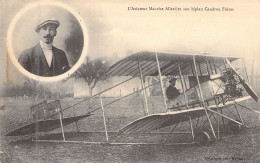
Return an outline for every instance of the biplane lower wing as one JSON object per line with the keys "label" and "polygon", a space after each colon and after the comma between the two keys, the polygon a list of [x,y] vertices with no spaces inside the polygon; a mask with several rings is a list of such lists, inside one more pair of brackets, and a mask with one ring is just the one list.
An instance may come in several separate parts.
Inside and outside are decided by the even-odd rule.
{"label": "biplane lower wing", "polygon": [[[25,135],[38,132],[45,132],[53,130],[58,128],[61,127],[60,120],[61,119],[51,119],[47,120],[43,120],[32,123],[29,124],[19,128],[5,135],[8,136],[16,136]],[[78,121],[91,115],[92,114],[87,114],[85,115],[77,116],[73,117],[63,118],[62,121],[63,126],[65,126],[77,121]]]}
{"label": "biplane lower wing", "polygon": [[[205,115],[205,109],[202,107],[198,107],[196,108],[188,109],[164,113],[154,114],[149,115],[136,120],[121,129],[118,133],[118,135],[121,134],[134,134],[144,132],[151,132],[151,131],[170,126],[181,122],[188,121],[190,116],[191,120],[192,119],[200,117]],[[214,105],[209,106],[208,108],[212,110],[217,110],[217,109],[232,105],[236,102],[240,102],[246,100],[250,98],[250,96],[246,96],[246,97],[239,98],[234,101],[229,101],[224,104],[219,104],[218,106]]]}

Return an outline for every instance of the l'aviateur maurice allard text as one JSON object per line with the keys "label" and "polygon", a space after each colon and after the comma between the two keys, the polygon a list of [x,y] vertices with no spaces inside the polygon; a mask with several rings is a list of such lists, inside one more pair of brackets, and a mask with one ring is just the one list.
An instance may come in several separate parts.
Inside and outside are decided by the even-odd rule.
{"label": "l'aviateur maurice allard text", "polygon": [[151,10],[170,10],[179,11],[182,9],[178,7],[128,7],[128,10],[138,10],[142,11]]}

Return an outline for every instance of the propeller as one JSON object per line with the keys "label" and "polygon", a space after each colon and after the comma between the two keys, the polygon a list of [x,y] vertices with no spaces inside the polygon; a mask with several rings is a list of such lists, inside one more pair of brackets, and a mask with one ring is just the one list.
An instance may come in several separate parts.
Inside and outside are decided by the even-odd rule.
{"label": "propeller", "polygon": [[232,65],[228,59],[226,57],[226,61],[227,63],[235,73],[238,77],[240,81],[240,82],[243,86],[246,91],[256,102],[258,101],[258,97],[256,93],[254,91],[249,85],[250,84],[246,83],[244,79],[243,79]]}

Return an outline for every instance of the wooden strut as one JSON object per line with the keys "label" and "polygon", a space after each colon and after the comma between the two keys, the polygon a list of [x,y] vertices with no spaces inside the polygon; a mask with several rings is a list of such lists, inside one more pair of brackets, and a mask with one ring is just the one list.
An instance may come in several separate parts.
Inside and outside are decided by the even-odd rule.
{"label": "wooden strut", "polygon": [[191,117],[189,115],[189,120],[191,132],[192,136],[193,142],[195,141],[194,129],[193,128]]}
{"label": "wooden strut", "polygon": [[61,127],[63,139],[64,142],[65,140],[65,136],[63,127],[62,118],[61,112],[60,108],[57,108],[59,113],[59,116]]}
{"label": "wooden strut", "polygon": [[[222,122],[224,127],[226,127],[224,118],[222,116]],[[223,113],[223,109],[221,108],[220,107],[220,112],[223,116],[224,114]],[[216,103],[217,108],[219,103],[219,101],[218,104]]]}
{"label": "wooden strut", "polygon": [[244,68],[246,74],[247,80],[250,86],[253,86],[250,84],[252,84],[249,79],[249,78],[245,64],[244,58],[241,60],[243,60],[243,64]]}
{"label": "wooden strut", "polygon": [[140,75],[141,82],[142,86],[143,94],[144,94],[145,106],[145,111],[146,115],[150,115],[149,114],[148,104],[146,91],[143,79],[144,78],[142,72],[140,65],[140,62],[138,57],[138,64]]}
{"label": "wooden strut", "polygon": [[[165,135],[170,134],[190,134],[191,132],[186,131],[188,132],[182,131],[184,132],[179,131],[181,132],[171,132],[173,133],[169,132],[159,132],[159,134],[167,134]],[[79,133],[87,133],[85,134],[94,133],[104,133],[105,135],[105,131],[82,131]],[[148,133],[143,132],[145,133],[141,133],[142,134],[156,134],[157,136],[158,132],[157,131],[153,131]],[[118,131],[107,131],[108,134],[114,134],[118,133]],[[140,134],[140,133],[136,133],[139,134]]]}
{"label": "wooden strut", "polygon": [[[211,65],[210,64],[207,58],[206,59],[206,62],[208,74],[210,77],[212,73],[213,74]],[[217,137],[219,140],[220,136],[220,128],[219,121],[219,117],[216,118],[217,128]],[[217,94],[217,92],[218,92],[220,88],[222,83],[219,85],[219,87],[215,94]],[[215,82],[214,81],[214,80],[213,81],[214,83],[218,84]],[[219,112],[218,109],[217,112]]]}
{"label": "wooden strut", "polygon": [[[252,86],[253,82],[254,68],[255,60],[255,53],[253,53],[253,61],[251,69],[251,78],[250,83]],[[257,84],[257,80],[255,83],[255,88],[258,88],[256,84]]]}
{"label": "wooden strut", "polygon": [[[233,112],[230,110],[229,107],[234,106],[234,104],[233,105],[230,105],[226,107],[227,109],[226,109],[234,117],[234,119],[236,119],[236,120],[241,120],[239,118],[237,118],[237,115],[234,114]],[[235,100],[233,100],[235,104]],[[239,117],[239,114],[238,117]],[[240,121],[240,122],[242,122]],[[238,110],[237,110],[238,111]],[[237,113],[238,113],[238,112]]]}
{"label": "wooden strut", "polygon": [[209,64],[207,57],[206,59],[206,63],[208,75],[211,76],[210,68],[208,67],[210,67]]}
{"label": "wooden strut", "polygon": [[103,115],[103,119],[105,131],[106,139],[108,143],[108,140],[109,142],[107,129],[105,116],[104,110],[102,98],[103,97],[99,96],[100,97],[100,101]]}
{"label": "wooden strut", "polygon": [[[103,93],[116,87],[131,80],[135,78],[136,77],[132,77],[122,82],[115,85],[114,86],[104,90],[96,94],[86,98],[86,99],[83,100],[76,103],[61,110],[62,111],[64,111],[77,105],[81,103],[97,96],[98,96]],[[54,113],[46,117],[47,118],[51,117],[57,114],[58,113]]]}
{"label": "wooden strut", "polygon": [[187,107],[189,108],[187,95],[186,92],[187,89],[183,82],[184,79],[183,78],[181,70],[181,69],[178,61],[177,65],[178,64],[179,73],[181,82],[181,85],[183,90],[185,101]]}
{"label": "wooden strut", "polygon": [[235,101],[236,104],[247,109],[257,113],[260,114],[260,112],[253,109],[240,104],[236,102]]}
{"label": "wooden strut", "polygon": [[[219,99],[220,97],[215,95],[214,98],[216,106],[220,111],[220,113],[224,115],[221,107],[217,106],[221,103]],[[225,126],[224,119],[222,116],[222,121],[224,128]]]}
{"label": "wooden strut", "polygon": [[213,58],[213,64],[215,72],[216,75],[217,73],[217,71],[215,63],[215,58]]}
{"label": "wooden strut", "polygon": [[223,90],[222,86],[223,82],[222,81],[219,85],[214,81],[213,81],[215,84],[219,86],[215,94],[217,94],[221,87]]}
{"label": "wooden strut", "polygon": [[[113,142],[95,142],[79,141],[68,141],[52,140],[32,140],[36,142],[49,143],[75,143],[79,144],[94,145],[161,145],[161,143],[131,143],[117,142],[111,143]],[[170,143],[168,144],[162,144],[165,146],[182,145],[191,145],[196,143]]]}
{"label": "wooden strut", "polygon": [[243,124],[231,118],[229,118],[229,117],[219,113],[210,109],[205,109],[207,110],[218,115],[231,121],[240,125],[244,125]]}
{"label": "wooden strut", "polygon": [[[200,130],[202,130],[205,125],[206,125],[207,121],[203,121],[205,122],[201,125]],[[213,115],[213,114],[212,112],[209,116],[210,119]]]}
{"label": "wooden strut", "polygon": [[[239,119],[240,120],[242,124],[244,124],[243,120],[237,107],[235,103],[234,106],[238,115]],[[235,102],[235,101],[234,100],[234,102]]]}
{"label": "wooden strut", "polygon": [[[216,118],[217,128],[217,136],[219,140],[220,137],[220,128],[219,121],[219,117]],[[216,111],[219,112],[219,110]]]}
{"label": "wooden strut", "polygon": [[160,66],[157,53],[155,53],[157,65],[159,75],[161,90],[162,90],[163,98],[166,111],[167,109],[168,111],[168,107],[167,106],[165,93],[162,81],[161,71],[160,70]]}
{"label": "wooden strut", "polygon": [[[78,121],[75,122],[75,123],[77,130],[77,132],[81,132],[79,130],[78,124]],[[76,116],[75,111],[74,105],[73,108],[74,116]]]}
{"label": "wooden strut", "polygon": [[201,77],[202,76],[203,76],[201,68],[201,65],[199,61],[198,64]]}
{"label": "wooden strut", "polygon": [[209,123],[210,125],[211,130],[214,137],[216,140],[216,137],[213,126],[211,122],[208,114],[206,110],[206,107],[204,99],[201,88],[198,76],[198,74],[196,66],[195,55],[193,55],[193,60],[195,72],[196,76],[199,89],[200,94],[201,96],[201,98],[205,112],[206,115]]}
{"label": "wooden strut", "polygon": [[214,74],[213,67],[212,69],[212,64],[208,62],[208,60],[207,58],[206,60],[208,63],[210,67],[210,71],[212,75]]}
{"label": "wooden strut", "polygon": [[[104,105],[104,107],[112,104],[123,99],[132,95],[138,92],[141,92],[143,90],[141,89],[139,90],[134,92],[120,98],[109,103]],[[145,87],[145,89],[150,87],[159,83],[160,82],[155,82],[157,83],[154,83],[150,85]],[[89,113],[91,113],[100,109],[102,108],[100,107],[98,108],[97,108],[93,110],[88,112]]]}
{"label": "wooden strut", "polygon": [[227,68],[226,63],[227,65],[226,59],[228,59],[223,57],[223,61],[225,69],[226,72],[227,70]]}
{"label": "wooden strut", "polygon": [[[211,75],[212,74],[213,74],[211,65],[210,64],[207,58],[206,59],[206,63],[208,74],[210,77]],[[216,120],[217,126],[217,137],[219,140],[220,136],[220,128],[219,121],[219,117],[218,117],[214,120]],[[222,81],[221,84],[220,84],[218,89],[217,90],[215,94],[217,94],[222,84]],[[214,80],[213,81],[214,83],[218,84],[215,82],[214,81]],[[219,112],[218,109],[217,112]]]}

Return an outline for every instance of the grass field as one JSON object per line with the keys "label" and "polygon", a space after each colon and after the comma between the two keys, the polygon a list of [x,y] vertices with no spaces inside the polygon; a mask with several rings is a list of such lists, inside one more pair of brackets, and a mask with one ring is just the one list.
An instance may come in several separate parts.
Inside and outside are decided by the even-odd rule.
{"label": "grass field", "polygon": [[[113,145],[94,145],[67,143],[37,143],[30,141],[30,136],[16,137],[9,137],[3,136],[10,131],[26,122],[30,111],[30,107],[33,103],[29,101],[21,102],[5,102],[6,107],[5,110],[0,110],[1,134],[0,161],[3,162],[260,162],[260,119],[258,115],[245,109],[239,108],[245,123],[248,127],[239,134],[228,137],[214,142],[208,146],[184,145],[167,146],[161,145],[154,145],[150,146],[144,145],[123,145],[119,146]],[[109,131],[117,131],[122,127],[134,120],[143,116],[144,112],[142,108],[143,105],[141,97],[130,97],[106,107],[105,108],[107,126]],[[68,140],[100,141],[105,141],[105,133],[88,133],[91,131],[104,131],[102,115],[101,110],[98,110],[90,117],[78,122],[79,132],[78,134],[75,123],[65,127],[66,134],[65,135]],[[160,142],[165,135],[155,133],[154,135],[146,134],[129,136],[113,137],[113,133],[109,133],[109,138],[115,141],[127,142]],[[87,101],[78,105],[73,109],[69,109],[64,112],[64,116],[81,115],[101,106],[98,98],[91,101],[91,109]],[[165,111],[161,97],[155,97],[149,100],[149,105],[150,113],[156,113]],[[42,139],[62,139],[59,129],[46,133],[40,135]],[[178,141],[191,141],[191,136],[186,134],[170,136],[169,142]],[[81,99],[62,99],[62,109],[81,101]],[[259,104],[250,100],[242,103],[256,110],[260,110]],[[182,123],[178,128],[179,131],[188,131],[190,126],[186,123]],[[112,98],[104,98],[104,103],[106,104],[116,99]],[[160,131],[167,131],[167,129],[163,129]],[[226,115],[231,113],[226,111]]]}

